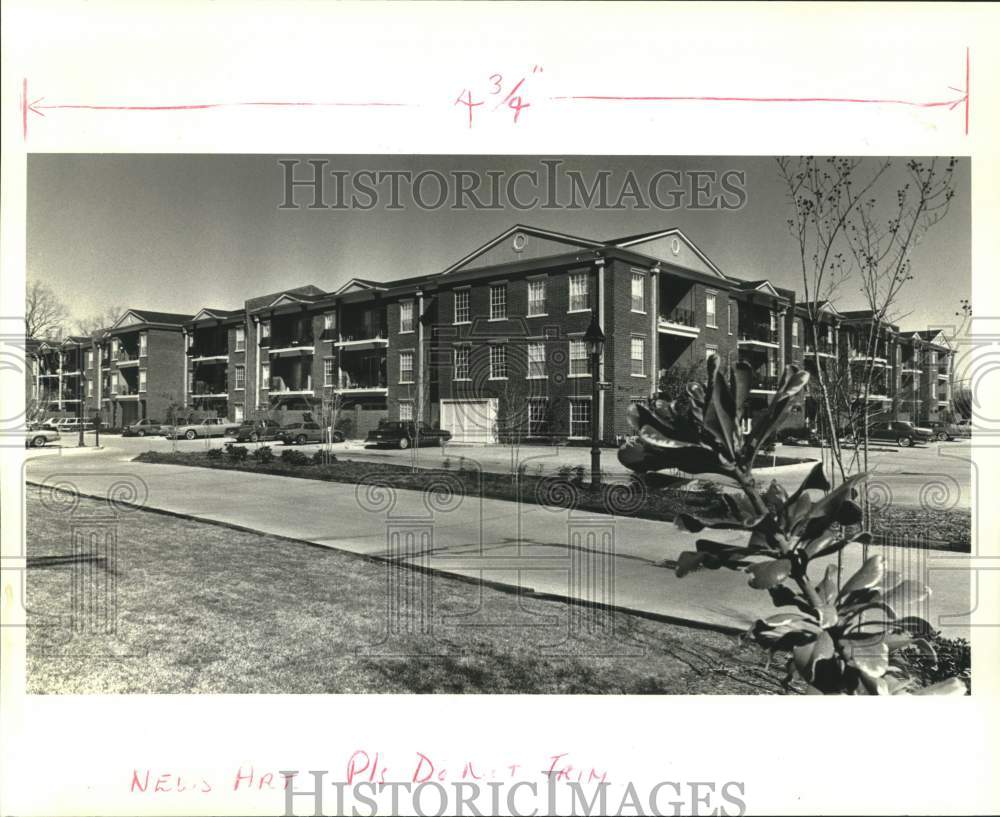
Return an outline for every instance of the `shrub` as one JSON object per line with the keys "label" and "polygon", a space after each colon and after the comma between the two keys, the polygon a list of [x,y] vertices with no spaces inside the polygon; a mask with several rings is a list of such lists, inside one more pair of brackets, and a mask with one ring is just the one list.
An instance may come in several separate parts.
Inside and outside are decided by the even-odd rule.
{"label": "shrub", "polygon": [[583,483],[586,475],[586,469],[582,466],[579,465],[572,468],[572,482],[579,485]]}
{"label": "shrub", "polygon": [[315,451],[312,456],[311,459],[312,464],[319,465],[323,465],[333,463],[337,461],[336,455],[331,451],[326,451],[321,448]]}
{"label": "shrub", "polygon": [[208,458],[213,459],[221,459],[223,456],[223,449],[219,448],[212,448],[207,451]]}
{"label": "shrub", "polygon": [[700,569],[745,570],[751,588],[768,591],[774,605],[785,610],[753,625],[750,635],[773,652],[788,652],[786,686],[797,676],[813,691],[825,694],[966,694],[966,683],[954,674],[923,687],[921,674],[914,669],[913,653],[937,665],[930,624],[915,616],[898,617],[897,611],[912,609],[929,596],[930,588],[886,570],[881,555],[870,556],[841,586],[836,564],[828,564],[820,581],[809,575],[812,560],[837,553],[850,543],[869,544],[873,538],[868,531],[856,532],[864,514],[854,499],[866,474],[853,475],[832,490],[818,462],[791,496],[774,480],[762,494],[753,479],[753,461],[764,444],[772,438],[792,399],[809,383],[809,373],[787,365],[768,409],[755,417],[748,433],[743,431],[744,412],[752,379],[752,369],[741,361],[726,380],[714,355],[708,359],[708,383],[687,385],[688,405],[659,401],[650,408],[637,403],[629,407],[629,421],[638,434],[618,451],[621,464],[639,473],[673,467],[689,473],[714,473],[736,481],[744,493],[722,495],[729,517],[722,520],[702,520],[681,512],[675,522],[689,533],[711,528],[744,529],[748,534],[744,545],[698,539],[695,550],[680,553],[675,569],[678,578]]}
{"label": "shrub", "polygon": [[260,446],[253,452],[253,456],[256,462],[260,464],[265,464],[271,462],[275,459],[272,449],[268,446]]}
{"label": "shrub", "polygon": [[246,446],[229,445],[227,448],[226,453],[229,459],[234,462],[243,462],[247,459],[249,451]]}
{"label": "shrub", "polygon": [[310,457],[303,452],[292,449],[284,449],[281,454],[280,460],[284,463],[297,466],[310,464]]}

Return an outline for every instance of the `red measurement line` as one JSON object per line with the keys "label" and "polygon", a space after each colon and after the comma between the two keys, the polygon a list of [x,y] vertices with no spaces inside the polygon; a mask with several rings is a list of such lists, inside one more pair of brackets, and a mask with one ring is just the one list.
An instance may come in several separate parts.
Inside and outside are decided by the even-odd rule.
{"label": "red measurement line", "polygon": [[266,101],[252,101],[246,102],[143,106],[135,105],[46,104],[32,103],[30,107],[33,111],[43,109],[115,110],[124,111],[160,111],[199,110],[230,107],[247,107],[262,106],[285,107],[415,107],[409,103],[367,101],[363,102],[288,102]]}

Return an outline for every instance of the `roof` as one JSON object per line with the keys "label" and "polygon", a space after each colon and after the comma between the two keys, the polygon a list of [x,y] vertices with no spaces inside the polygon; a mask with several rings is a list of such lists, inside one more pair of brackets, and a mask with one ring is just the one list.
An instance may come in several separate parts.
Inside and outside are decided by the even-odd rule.
{"label": "roof", "polygon": [[190,321],[195,322],[208,319],[223,320],[241,317],[244,313],[242,309],[238,310],[231,310],[204,307]]}
{"label": "roof", "polygon": [[[767,292],[773,296],[779,298],[788,298],[788,296],[784,295],[775,288],[768,280],[764,279],[749,281],[744,281],[737,279],[729,278],[735,282],[738,290],[746,292],[758,291]],[[795,293],[791,293],[792,299]],[[784,292],[789,292],[785,289]]]}
{"label": "roof", "polygon": [[318,287],[310,284],[294,288],[287,289],[249,299],[246,302],[246,310],[253,311],[266,308],[279,298],[283,296],[290,296],[299,300],[307,302],[315,301],[325,297],[327,293]]}

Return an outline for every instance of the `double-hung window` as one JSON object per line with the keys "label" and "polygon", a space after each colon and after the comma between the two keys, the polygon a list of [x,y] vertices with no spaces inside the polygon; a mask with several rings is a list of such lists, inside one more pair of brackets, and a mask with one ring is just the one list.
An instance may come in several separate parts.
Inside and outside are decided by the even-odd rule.
{"label": "double-hung window", "polygon": [[469,371],[470,347],[466,346],[460,346],[455,348],[454,359],[454,379],[459,380],[469,380]]}
{"label": "double-hung window", "polygon": [[470,320],[470,291],[466,289],[454,291],[454,323],[458,324],[463,323],[468,323]]}
{"label": "double-hung window", "polygon": [[528,281],[528,317],[546,315],[546,281],[543,279],[537,279]]}
{"label": "double-hung window", "polygon": [[543,398],[531,398],[527,401],[528,419],[528,432],[529,436],[543,436],[548,433],[547,422],[547,399]]}
{"label": "double-hung window", "polygon": [[645,339],[640,336],[632,336],[631,341],[631,374],[635,376],[645,376]]}
{"label": "double-hung window", "polygon": [[400,333],[412,332],[414,328],[414,322],[413,318],[414,312],[414,303],[411,301],[405,301],[400,303]]}
{"label": "double-hung window", "polygon": [[241,365],[237,365],[235,368],[235,388],[240,390],[245,388],[245,366]]}
{"label": "double-hung window", "polygon": [[506,284],[495,284],[490,286],[490,320],[501,320],[507,318],[507,289]]}
{"label": "double-hung window", "polygon": [[505,344],[495,344],[490,346],[490,379],[499,380],[507,379],[507,350]]}
{"label": "double-hung window", "polygon": [[401,351],[399,354],[399,382],[402,384],[408,384],[413,383],[413,367],[414,359],[412,351]]}
{"label": "double-hung window", "polygon": [[569,312],[587,310],[589,307],[589,273],[585,272],[570,273],[569,278]]}
{"label": "double-hung window", "polygon": [[527,346],[527,375],[529,379],[541,379],[546,377],[546,363],[545,344],[542,342],[529,342]]}
{"label": "double-hung window", "polygon": [[570,437],[579,438],[585,438],[591,436],[591,405],[590,400],[570,399]]}
{"label": "double-hung window", "polygon": [[706,295],[706,325],[711,328],[717,328],[716,308],[717,296],[715,292],[708,292]]}
{"label": "double-hung window", "polygon": [[569,371],[570,376],[586,376],[591,374],[590,356],[587,349],[586,344],[583,340],[570,340]]}
{"label": "double-hung window", "polygon": [[633,271],[631,279],[631,308],[633,312],[645,313],[645,275],[640,272]]}
{"label": "double-hung window", "polygon": [[235,332],[235,351],[245,351],[245,329],[241,326],[237,326]]}

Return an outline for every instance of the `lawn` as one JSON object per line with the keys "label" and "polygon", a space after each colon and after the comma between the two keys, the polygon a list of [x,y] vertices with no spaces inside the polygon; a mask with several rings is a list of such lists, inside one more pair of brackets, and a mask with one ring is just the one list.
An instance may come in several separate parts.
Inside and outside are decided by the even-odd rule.
{"label": "lawn", "polygon": [[[31,489],[27,501],[28,692],[35,693],[449,693],[780,694],[781,660],[768,668],[764,651],[733,636],[615,612],[611,638],[587,633],[568,639],[569,604],[507,592],[467,581],[400,570],[410,591],[422,583],[433,592],[433,635],[403,634],[378,647],[385,630],[389,565],[301,543],[145,511],[122,514],[114,525],[119,544],[115,564],[76,560],[70,540],[71,529],[108,511],[104,502],[82,498],[73,514],[44,506]],[[107,587],[114,578],[117,631],[114,636],[74,633],[69,627],[75,588]],[[77,625],[91,621],[93,614],[74,620]]]}

